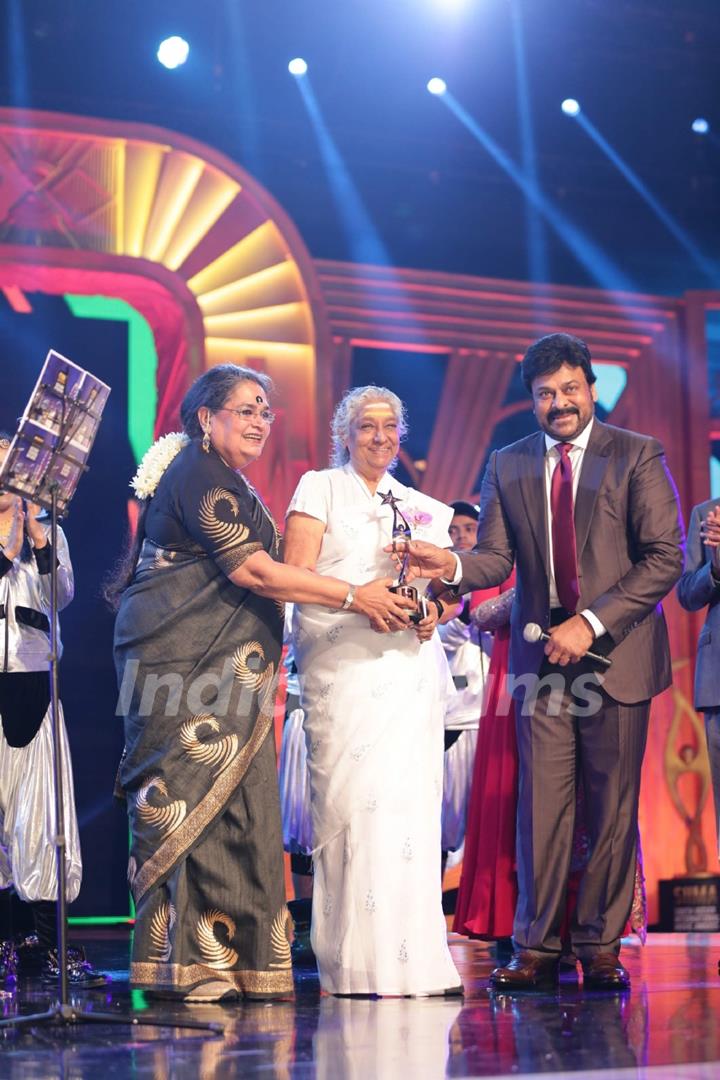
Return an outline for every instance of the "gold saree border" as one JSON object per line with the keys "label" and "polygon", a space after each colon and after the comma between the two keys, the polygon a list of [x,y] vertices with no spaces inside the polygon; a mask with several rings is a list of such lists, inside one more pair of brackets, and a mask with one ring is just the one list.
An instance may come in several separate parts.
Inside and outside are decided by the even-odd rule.
{"label": "gold saree border", "polygon": [[[262,701],[257,721],[250,737],[239,752],[236,758],[221,774],[208,792],[193,810],[137,872],[132,887],[133,897],[137,906],[146,893],[173,865],[182,853],[195,842],[210,822],[221,812],[248,769],[251,762],[272,729],[273,719],[275,666],[271,665],[274,673]],[[271,707],[269,714],[264,711],[269,696]],[[267,693],[273,687],[272,694]]]}
{"label": "gold saree border", "polygon": [[288,993],[294,991],[292,971],[219,970],[204,964],[181,965],[172,963],[132,962],[130,966],[130,982],[153,989],[160,987],[183,989],[191,989],[207,980],[227,982],[229,988],[252,993]]}
{"label": "gold saree border", "polygon": [[238,546],[233,545],[223,549],[215,554],[215,560],[227,576],[244,564],[247,559],[256,552],[265,550],[261,544],[257,542],[247,542]]}

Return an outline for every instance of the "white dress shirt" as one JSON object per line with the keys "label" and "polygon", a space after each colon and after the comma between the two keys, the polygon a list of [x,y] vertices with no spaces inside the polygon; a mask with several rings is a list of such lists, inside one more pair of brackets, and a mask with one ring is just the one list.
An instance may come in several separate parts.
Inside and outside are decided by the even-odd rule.
{"label": "white dress shirt", "polygon": [[[548,577],[549,581],[549,597],[551,609],[562,606],[558,597],[555,578],[553,557],[551,491],[552,477],[561,455],[557,448],[560,442],[570,443],[569,459],[572,467],[573,483],[573,506],[575,502],[583,458],[594,422],[594,417],[587,426],[575,439],[557,440],[546,434],[545,439],[546,450],[545,459],[545,488],[547,515],[547,535],[549,559]],[[606,632],[605,627],[595,614],[585,608],[581,613],[588,622],[597,638]]]}
{"label": "white dress shirt", "polygon": [[[549,556],[548,578],[549,582],[549,600],[551,609],[562,606],[558,598],[553,565],[551,491],[552,476],[560,457],[560,452],[557,448],[559,442],[569,442],[572,448],[569,453],[573,476],[573,500],[575,500],[583,458],[594,422],[593,418],[585,429],[574,439],[557,440],[546,434],[545,439],[546,450],[545,459],[545,483],[547,530],[547,545]],[[596,615],[588,609],[584,609],[581,613],[592,628],[596,638],[606,633],[606,628]],[[456,569],[452,581],[443,579],[446,584],[458,585],[462,577],[462,569],[459,557],[455,553]]]}

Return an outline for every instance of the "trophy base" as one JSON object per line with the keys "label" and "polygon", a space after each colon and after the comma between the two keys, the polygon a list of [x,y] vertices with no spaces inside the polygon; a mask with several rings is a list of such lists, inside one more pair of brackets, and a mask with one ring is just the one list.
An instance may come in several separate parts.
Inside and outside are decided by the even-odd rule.
{"label": "trophy base", "polygon": [[420,622],[428,613],[426,597],[418,595],[418,591],[413,585],[399,584],[398,585],[389,587],[389,591],[411,600],[417,604],[418,610],[409,614],[410,623],[416,624]]}

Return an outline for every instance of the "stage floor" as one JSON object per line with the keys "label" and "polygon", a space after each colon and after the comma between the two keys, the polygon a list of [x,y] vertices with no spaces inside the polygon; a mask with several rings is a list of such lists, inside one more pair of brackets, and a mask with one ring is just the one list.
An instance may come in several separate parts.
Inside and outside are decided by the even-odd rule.
{"label": "stage floor", "polygon": [[[720,935],[651,935],[647,946],[626,945],[622,956],[633,977],[633,990],[625,995],[584,992],[579,982],[565,978],[558,992],[517,996],[490,995],[485,987],[493,962],[488,946],[451,935],[451,949],[466,986],[465,1002],[433,999],[366,1001],[321,997],[315,973],[298,971],[295,1001],[270,1004],[247,1003],[224,1006],[192,1006],[154,1002],[150,1007],[141,993],[128,990],[128,936],[125,931],[95,932],[83,936],[90,958],[112,978],[108,989],[75,995],[78,1002],[93,1010],[162,1016],[168,1027],[89,1025],[4,1032],[0,1041],[0,1077],[52,1080],[57,1077],[150,1080],[280,1077],[367,1080],[420,1080],[447,1077],[502,1077],[543,1072],[560,1077],[646,1077],[684,1080],[720,1077]],[[5,1015],[47,1009],[52,996],[23,989]],[[225,1033],[204,1038],[182,1027],[183,1017],[220,1023]]]}

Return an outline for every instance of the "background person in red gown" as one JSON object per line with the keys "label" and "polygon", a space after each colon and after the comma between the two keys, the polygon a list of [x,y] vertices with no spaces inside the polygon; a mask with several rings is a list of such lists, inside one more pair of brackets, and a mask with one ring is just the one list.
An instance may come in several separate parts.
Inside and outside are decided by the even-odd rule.
{"label": "background person in red gown", "polygon": [[517,896],[515,861],[515,831],[517,800],[517,751],[513,705],[506,686],[510,636],[509,610],[514,592],[515,573],[498,589],[496,599],[487,600],[476,611],[485,630],[496,630],[487,680],[474,767],[466,832],[464,858],[453,927],[454,932],[487,939],[505,939],[509,945]]}

